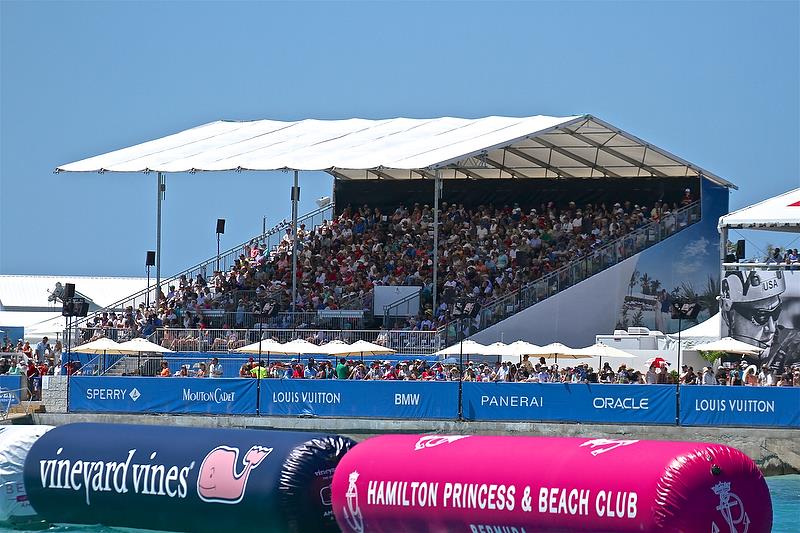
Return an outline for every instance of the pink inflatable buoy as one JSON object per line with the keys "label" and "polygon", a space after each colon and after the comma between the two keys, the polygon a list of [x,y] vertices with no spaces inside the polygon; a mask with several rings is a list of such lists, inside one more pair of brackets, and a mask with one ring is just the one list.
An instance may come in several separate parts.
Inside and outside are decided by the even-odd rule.
{"label": "pink inflatable buoy", "polygon": [[767,484],[754,462],[739,450],[720,444],[681,442],[572,438],[415,435],[390,435],[371,438],[356,445],[338,464],[332,483],[332,503],[338,525],[347,533],[390,532],[421,532],[518,533],[566,531],[749,533],[770,532],[772,523],[772,506]]}

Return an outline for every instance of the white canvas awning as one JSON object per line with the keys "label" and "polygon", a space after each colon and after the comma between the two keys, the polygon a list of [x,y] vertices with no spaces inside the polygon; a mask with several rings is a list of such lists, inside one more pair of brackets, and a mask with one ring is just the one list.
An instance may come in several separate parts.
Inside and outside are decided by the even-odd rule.
{"label": "white canvas awning", "polygon": [[397,118],[378,120],[353,119],[341,120],[305,120],[290,122],[267,120],[243,121],[217,121],[130,147],[59,166],[57,172],[182,172],[246,170],[292,170],[325,171],[340,179],[418,179],[433,176],[436,170],[443,179],[556,178],[692,177],[702,175],[724,186],[734,187],[730,182],[590,115],[565,117],[535,116],[517,118],[493,116],[476,119],[449,118],[421,119]]}
{"label": "white canvas awning", "polygon": [[796,232],[800,231],[800,188],[798,188],[720,217],[719,222],[719,228],[761,229],[762,230]]}

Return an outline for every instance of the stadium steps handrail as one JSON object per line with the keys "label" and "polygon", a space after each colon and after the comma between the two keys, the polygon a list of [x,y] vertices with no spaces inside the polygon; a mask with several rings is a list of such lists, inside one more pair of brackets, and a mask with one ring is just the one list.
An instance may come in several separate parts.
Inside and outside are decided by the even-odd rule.
{"label": "stadium steps handrail", "polygon": [[[231,257],[238,258],[240,252],[253,241],[268,240],[291,226],[291,221],[284,220],[267,231],[225,251],[218,256],[214,256],[161,281],[161,286],[172,284],[179,280],[183,276],[189,276],[193,274],[202,272],[206,273],[210,264],[216,266],[218,259],[221,264],[227,264]],[[76,320],[72,327],[76,330],[84,325],[90,320],[106,312],[122,310],[132,303],[135,308],[137,300],[145,301],[147,293],[158,292],[158,288],[151,286],[97,310],[83,318]],[[298,225],[329,211],[333,213],[334,203],[309,212],[298,218]],[[270,247],[270,255],[277,244],[271,246],[268,241],[267,247]]]}
{"label": "stadium steps handrail", "polygon": [[[659,243],[700,221],[701,217],[700,201],[696,201],[656,221],[652,221],[612,241],[521,287],[504,296],[489,301],[482,305],[479,313],[480,319],[476,329],[471,329],[467,336],[477,333],[562,291],[594,275],[618,264],[622,261]],[[458,330],[458,320],[452,320],[436,330],[445,338],[445,346],[453,344],[457,339],[447,338],[450,324],[455,323]],[[596,268],[584,269],[578,279],[574,275],[576,267],[586,266],[587,262],[600,259],[601,263]],[[643,246],[623,247],[621,255],[615,252],[627,241],[636,241],[640,236],[644,236]],[[611,262],[602,261],[609,257],[616,258]],[[654,239],[649,239],[649,235],[655,235]],[[572,278],[567,280],[562,284],[563,278]]]}

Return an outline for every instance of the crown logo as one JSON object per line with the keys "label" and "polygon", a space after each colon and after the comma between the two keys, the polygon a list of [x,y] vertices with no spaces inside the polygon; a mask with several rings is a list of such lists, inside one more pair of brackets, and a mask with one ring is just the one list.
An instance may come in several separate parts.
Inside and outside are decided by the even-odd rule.
{"label": "crown logo", "polygon": [[719,482],[712,488],[713,492],[718,495],[730,493],[731,486],[731,482]]}

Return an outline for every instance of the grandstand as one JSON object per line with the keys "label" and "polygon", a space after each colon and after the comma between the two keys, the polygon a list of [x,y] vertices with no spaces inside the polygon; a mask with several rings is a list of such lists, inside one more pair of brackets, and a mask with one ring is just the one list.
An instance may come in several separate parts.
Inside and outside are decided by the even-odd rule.
{"label": "grandstand", "polygon": [[[430,353],[459,338],[488,329],[609,269],[710,219],[728,204],[717,194],[712,215],[707,217],[708,191],[733,187],[729,182],[587,114],[565,118],[553,117],[363,121],[217,122],[164,138],[60,167],[61,171],[153,171],[323,169],[333,175],[335,203],[298,218],[295,226],[287,221],[224,253],[217,271],[217,256],[160,282],[159,299],[145,289],[77,322],[74,338],[80,342],[102,334],[120,339],[142,335],[181,351],[225,351],[267,335],[283,340],[296,336],[316,341],[364,339],[386,343],[403,353]],[[398,286],[419,288],[377,309],[375,292]],[[464,325],[461,311],[468,302],[477,310]],[[205,142],[203,153],[187,155],[188,144]],[[275,142],[292,144],[288,153],[270,148]],[[226,153],[224,169],[214,156]]]}

